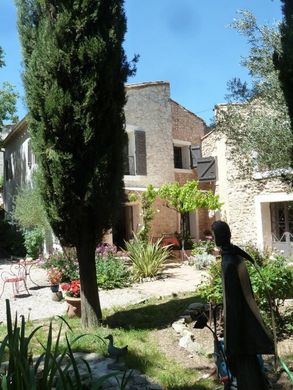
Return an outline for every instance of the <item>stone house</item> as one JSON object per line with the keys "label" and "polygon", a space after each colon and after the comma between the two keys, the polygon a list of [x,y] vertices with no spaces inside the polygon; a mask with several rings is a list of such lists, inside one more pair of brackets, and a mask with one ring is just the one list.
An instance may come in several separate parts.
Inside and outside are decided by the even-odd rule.
{"label": "stone house", "polygon": [[[127,97],[127,103],[125,107],[126,127],[128,138],[128,144],[125,150],[125,170],[124,183],[126,193],[133,192],[139,195],[151,183],[156,189],[163,184],[177,181],[181,183],[197,178],[197,159],[201,157],[200,142],[207,130],[204,121],[174,101],[170,97],[170,86],[168,82],[160,81],[126,85]],[[5,158],[4,206],[7,213],[13,209],[13,200],[19,188],[30,183],[35,162],[31,147],[26,118],[16,124],[4,141]],[[125,203],[122,216],[107,238],[120,246],[140,229],[142,221],[140,201]],[[164,206],[161,201],[157,200],[154,206],[156,210],[151,233],[154,238],[173,235],[179,231],[179,220],[176,212]],[[197,239],[203,237],[204,230],[211,226],[207,210],[200,210],[189,215],[189,225],[191,237]],[[211,187],[209,182],[201,183],[201,188],[205,189]]]}
{"label": "stone house", "polygon": [[271,249],[282,250],[287,256],[293,256],[293,193],[290,187],[280,180],[280,172],[274,171],[269,172],[259,171],[256,166],[251,172],[245,174],[237,164],[233,152],[233,148],[227,137],[217,131],[211,131],[202,138],[202,152],[203,156],[213,156],[216,161],[216,171],[215,193],[220,196],[220,200],[224,204],[217,216],[217,219],[223,219],[230,225],[232,233],[232,238],[235,243],[244,244],[248,242],[253,242],[260,250]]}

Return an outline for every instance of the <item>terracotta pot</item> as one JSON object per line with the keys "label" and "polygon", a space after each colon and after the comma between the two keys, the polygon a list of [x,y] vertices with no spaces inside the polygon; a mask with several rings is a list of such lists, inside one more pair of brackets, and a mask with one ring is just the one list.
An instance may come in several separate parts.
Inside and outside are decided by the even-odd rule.
{"label": "terracotta pot", "polygon": [[67,312],[68,317],[70,318],[75,317],[75,316],[80,318],[81,316],[81,298],[78,298],[66,296],[65,299],[68,305]]}

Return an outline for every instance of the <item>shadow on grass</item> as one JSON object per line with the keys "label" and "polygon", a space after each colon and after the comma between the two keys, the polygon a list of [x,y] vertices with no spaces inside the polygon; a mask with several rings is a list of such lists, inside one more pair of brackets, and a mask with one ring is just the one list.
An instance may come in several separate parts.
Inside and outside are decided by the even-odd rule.
{"label": "shadow on grass", "polygon": [[[193,369],[185,369],[182,372],[182,368],[178,370],[175,365],[171,374],[169,367],[162,364],[167,362],[161,361],[158,357],[151,354],[138,354],[133,351],[129,351],[126,357],[126,364],[129,370],[135,369],[146,373],[148,377],[152,377],[154,382],[161,383],[164,389],[173,390],[210,390],[216,388],[216,384],[211,380],[196,380],[196,373]],[[202,371],[199,367],[198,372]],[[207,367],[203,367],[204,370]]]}
{"label": "shadow on grass", "polygon": [[191,303],[202,301],[196,296],[187,296],[189,297],[175,298],[170,297],[166,302],[166,297],[162,303],[151,303],[151,301],[147,301],[143,304],[131,306],[125,310],[111,314],[105,318],[104,323],[111,328],[136,329],[162,329],[167,327],[178,318]]}

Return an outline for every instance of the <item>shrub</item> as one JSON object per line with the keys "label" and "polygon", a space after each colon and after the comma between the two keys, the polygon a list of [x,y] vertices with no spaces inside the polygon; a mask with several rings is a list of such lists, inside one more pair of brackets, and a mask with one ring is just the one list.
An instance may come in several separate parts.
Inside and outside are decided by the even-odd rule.
{"label": "shrub", "polygon": [[202,254],[198,254],[189,258],[189,264],[191,265],[195,265],[196,269],[201,270],[208,268],[212,264],[216,261],[216,257],[210,254],[206,253],[200,253]]}
{"label": "shrub", "polygon": [[135,236],[133,240],[125,243],[127,252],[131,262],[132,262],[133,272],[135,278],[139,279],[156,276],[159,272],[161,270],[162,266],[169,256],[170,254],[169,246],[161,247],[161,239],[154,243],[146,243],[140,240]]}
{"label": "shrub", "polygon": [[24,243],[26,250],[27,255],[35,259],[39,256],[42,251],[44,239],[44,237],[43,233],[40,229],[36,228],[34,229],[29,231],[25,231],[24,235],[25,241],[24,239]]}
{"label": "shrub", "polygon": [[24,237],[21,231],[14,225],[5,220],[2,212],[0,212],[0,246],[1,250],[0,257],[8,257],[12,255],[21,257],[25,256],[26,250],[24,244]]}
{"label": "shrub", "polygon": [[[288,262],[286,258],[279,256],[274,259],[270,259],[266,256],[262,257],[260,256],[257,261],[263,265],[260,270],[262,276],[260,276],[254,266],[250,263],[246,262],[250,276],[255,298],[264,318],[268,321],[270,317],[270,304],[268,300],[267,293],[269,293],[274,310],[279,331],[280,334],[289,331],[288,325],[290,322],[286,316],[280,314],[280,309],[283,303],[284,299],[293,298],[293,270],[288,266]],[[208,302],[218,303],[222,302],[223,298],[221,275],[221,261],[217,260],[209,269],[209,275],[208,280],[201,284],[198,290],[199,295]]]}
{"label": "shrub", "polygon": [[111,253],[106,256],[96,255],[96,264],[97,280],[98,286],[104,289],[122,288],[130,284],[130,275],[124,262],[120,259],[114,257]]}
{"label": "shrub", "polygon": [[113,245],[106,243],[100,243],[96,248],[96,255],[98,255],[107,257],[109,253],[110,254],[114,254],[117,253],[117,247],[114,245]]}
{"label": "shrub", "polygon": [[73,248],[68,248],[63,252],[59,251],[55,251],[51,254],[50,254],[43,267],[49,269],[53,267],[58,269],[62,272],[61,282],[69,282],[73,280],[79,279],[79,268],[77,259],[76,252]]}
{"label": "shrub", "polygon": [[212,240],[207,240],[201,241],[202,240],[193,243],[193,245],[191,255],[194,256],[199,255],[204,253],[211,254],[215,248],[215,242]]}

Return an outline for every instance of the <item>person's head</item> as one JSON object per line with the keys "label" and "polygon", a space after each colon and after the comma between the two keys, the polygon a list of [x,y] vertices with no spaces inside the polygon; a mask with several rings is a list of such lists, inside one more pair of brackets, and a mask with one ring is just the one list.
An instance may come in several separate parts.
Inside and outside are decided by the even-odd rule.
{"label": "person's head", "polygon": [[218,247],[224,247],[228,245],[230,245],[231,236],[231,232],[229,226],[226,222],[222,221],[215,221],[211,226],[215,242]]}

